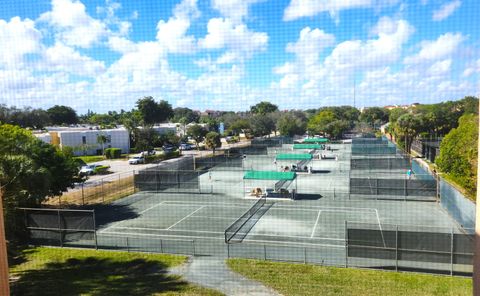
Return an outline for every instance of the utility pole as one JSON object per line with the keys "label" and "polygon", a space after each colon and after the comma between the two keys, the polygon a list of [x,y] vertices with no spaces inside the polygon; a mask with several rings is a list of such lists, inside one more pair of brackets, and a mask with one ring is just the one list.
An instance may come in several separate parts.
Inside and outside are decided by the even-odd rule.
{"label": "utility pole", "polygon": [[356,78],[354,74],[353,92],[353,106],[355,109],[356,101]]}
{"label": "utility pole", "polygon": [[9,286],[8,261],[8,258],[6,245],[5,230],[4,218],[3,203],[3,191],[0,185],[0,295],[6,295],[6,296],[10,295]]}

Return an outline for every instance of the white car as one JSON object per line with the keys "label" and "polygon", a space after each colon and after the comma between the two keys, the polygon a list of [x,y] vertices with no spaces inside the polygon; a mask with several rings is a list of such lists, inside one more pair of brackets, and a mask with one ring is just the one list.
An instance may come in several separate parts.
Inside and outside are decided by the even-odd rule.
{"label": "white car", "polygon": [[98,164],[90,164],[92,165],[88,165],[82,166],[79,172],[82,175],[93,175],[95,173],[95,169],[101,165]]}
{"label": "white car", "polygon": [[145,159],[144,156],[138,155],[139,156],[134,156],[129,159],[128,162],[128,163],[133,165],[136,164],[143,164],[145,163]]}

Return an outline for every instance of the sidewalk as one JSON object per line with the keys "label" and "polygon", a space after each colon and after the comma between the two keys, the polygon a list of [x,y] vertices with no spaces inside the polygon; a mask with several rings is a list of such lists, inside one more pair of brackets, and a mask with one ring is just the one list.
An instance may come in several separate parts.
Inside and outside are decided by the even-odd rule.
{"label": "sidewalk", "polygon": [[187,263],[179,267],[170,270],[171,274],[179,275],[188,281],[205,287],[217,290],[227,295],[246,295],[261,296],[280,295],[273,290],[264,286],[259,283],[248,279],[230,270],[227,266],[224,259],[220,258],[204,256],[205,257],[190,257]]}

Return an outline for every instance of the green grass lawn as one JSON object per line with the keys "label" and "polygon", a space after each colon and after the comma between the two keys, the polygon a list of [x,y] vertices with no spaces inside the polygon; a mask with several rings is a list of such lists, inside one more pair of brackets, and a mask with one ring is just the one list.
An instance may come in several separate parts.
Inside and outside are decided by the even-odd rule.
{"label": "green grass lawn", "polygon": [[51,248],[41,248],[29,248],[23,251],[25,261],[10,268],[11,277],[15,279],[11,285],[12,295],[127,295],[223,295],[218,292],[193,285],[183,280],[179,276],[167,274],[167,268],[182,264],[186,261],[186,256],[179,256],[159,254],[150,254],[87,250]]}
{"label": "green grass lawn", "polygon": [[228,264],[231,269],[247,277],[262,283],[274,289],[283,295],[360,295],[370,296],[377,295],[385,296],[406,295],[472,295],[472,280],[467,278],[427,275],[422,274],[367,270],[318,266],[312,265],[294,264],[242,259],[229,259]]}

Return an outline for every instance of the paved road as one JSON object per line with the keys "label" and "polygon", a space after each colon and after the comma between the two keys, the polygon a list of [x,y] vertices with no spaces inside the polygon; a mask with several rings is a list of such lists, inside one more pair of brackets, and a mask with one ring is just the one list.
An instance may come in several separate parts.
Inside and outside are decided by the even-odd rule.
{"label": "paved road", "polygon": [[[92,186],[99,185],[102,179],[107,181],[111,180],[115,180],[126,177],[132,174],[134,170],[137,171],[148,168],[158,166],[159,163],[142,164],[134,165],[130,165],[127,160],[123,159],[119,160],[103,160],[94,163],[111,167],[109,169],[113,174],[103,175],[95,175],[89,176],[88,180],[83,185],[87,187]],[[182,154],[185,155],[193,155],[196,157],[203,157],[208,155],[212,153],[212,151],[206,151],[190,150],[188,151],[183,151]],[[235,144],[227,144],[223,143],[223,146],[217,151],[220,151],[231,148],[236,147],[241,147],[249,144],[249,140],[248,142],[243,141]],[[175,158],[170,160],[166,160],[161,162],[162,163],[177,161]],[[79,190],[79,186],[74,189],[70,189],[69,191]]]}
{"label": "paved road", "polygon": [[215,257],[203,256],[198,257],[190,257],[187,263],[170,271],[173,274],[180,275],[188,281],[205,287],[217,290],[227,295],[244,295],[263,296],[280,295],[275,291],[259,283],[244,277],[230,270],[227,266],[224,259]]}

